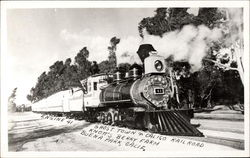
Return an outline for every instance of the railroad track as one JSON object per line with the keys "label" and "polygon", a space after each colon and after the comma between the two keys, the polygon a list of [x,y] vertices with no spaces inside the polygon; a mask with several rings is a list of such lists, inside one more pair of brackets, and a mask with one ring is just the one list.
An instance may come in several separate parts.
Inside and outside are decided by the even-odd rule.
{"label": "railroad track", "polygon": [[227,146],[237,149],[244,150],[244,140],[240,139],[234,139],[226,137],[220,137],[205,135],[205,137],[188,137],[178,136],[181,138],[189,139],[203,142],[215,144],[226,146]]}

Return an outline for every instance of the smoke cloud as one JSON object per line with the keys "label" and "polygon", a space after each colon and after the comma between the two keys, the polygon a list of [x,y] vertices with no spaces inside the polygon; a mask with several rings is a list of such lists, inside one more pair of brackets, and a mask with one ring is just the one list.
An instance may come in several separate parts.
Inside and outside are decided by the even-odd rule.
{"label": "smoke cloud", "polygon": [[[186,25],[182,30],[166,33],[161,37],[156,36],[147,34],[145,30],[143,35],[145,35],[143,40],[133,39],[129,39],[121,40],[121,42],[118,46],[117,53],[119,59],[118,63],[123,62],[127,62],[131,63],[135,62],[140,63],[139,57],[136,52],[140,44],[144,44],[148,43],[153,45],[153,47],[157,50],[158,54],[163,56],[166,58],[172,55],[175,61],[184,60],[188,61],[191,64],[194,71],[199,69],[201,66],[201,62],[202,58],[206,55],[206,52],[208,48],[209,42],[218,40],[222,35],[220,29],[216,28],[212,30],[203,25],[197,27],[190,25]],[[121,53],[121,51],[125,49],[123,48],[127,46],[128,51]],[[123,49],[119,51],[119,47]]]}
{"label": "smoke cloud", "polygon": [[136,52],[140,44],[152,44],[155,49],[157,50],[158,54],[163,56],[166,58],[173,55],[175,61],[183,60],[188,61],[191,65],[191,71],[196,71],[200,69],[202,65],[202,60],[207,54],[212,42],[217,42],[215,41],[221,40],[222,36],[226,34],[230,34],[229,39],[224,39],[225,45],[227,45],[230,43],[235,43],[238,39],[242,39],[242,32],[243,28],[242,25],[243,13],[242,8],[233,8],[227,9],[223,8],[223,9],[227,15],[227,19],[215,28],[214,29],[210,29],[204,25],[196,27],[192,25],[188,25],[184,26],[181,30],[174,31],[163,34],[163,37],[156,36],[150,35],[144,29],[144,39],[142,40],[136,38],[130,39],[121,39],[121,42],[118,46],[117,52],[118,58],[118,63],[123,62],[127,62],[131,63],[135,62],[140,63],[139,57]]}
{"label": "smoke cloud", "polygon": [[191,64],[193,72],[201,68],[201,63],[202,59],[206,56],[207,53],[206,53],[209,47],[209,43],[213,41],[219,40],[219,38],[223,36],[222,35],[221,30],[217,28],[211,29],[203,25],[196,27],[192,25],[186,25],[188,26],[184,26],[182,30],[165,33],[162,38],[146,34],[144,42],[147,43],[151,43],[158,52],[158,53],[166,58],[170,56],[173,56],[175,61],[178,61],[183,60],[187,61]]}

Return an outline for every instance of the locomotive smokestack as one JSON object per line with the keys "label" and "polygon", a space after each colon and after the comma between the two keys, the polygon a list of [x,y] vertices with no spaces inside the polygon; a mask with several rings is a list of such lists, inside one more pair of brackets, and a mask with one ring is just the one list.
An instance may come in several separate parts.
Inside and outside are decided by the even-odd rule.
{"label": "locomotive smokestack", "polygon": [[154,51],[156,51],[151,44],[144,44],[140,45],[140,46],[137,52],[137,53],[139,56],[142,62],[143,63],[144,63],[144,59],[148,57],[149,56],[149,52]]}

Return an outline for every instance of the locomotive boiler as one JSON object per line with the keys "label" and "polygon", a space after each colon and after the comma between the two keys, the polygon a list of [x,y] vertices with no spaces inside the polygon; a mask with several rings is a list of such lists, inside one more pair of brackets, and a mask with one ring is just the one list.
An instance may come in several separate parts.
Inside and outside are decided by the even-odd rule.
{"label": "locomotive boiler", "polygon": [[[166,67],[165,59],[161,56],[159,56],[151,44],[144,44],[139,47],[137,52],[143,64],[142,67],[136,64],[132,65],[129,71],[124,75],[119,70],[112,74],[95,74],[81,81],[83,89],[69,90],[69,93],[65,92],[61,92],[62,94],[61,101],[57,99],[57,102],[44,104],[38,106],[34,106],[32,109],[37,112],[56,113],[58,114],[82,117],[87,121],[94,122],[100,122],[104,124],[122,126],[145,130],[152,132],[171,135],[203,136],[202,133],[190,124],[190,120],[193,116],[193,110],[181,107],[178,102],[179,101],[177,87],[170,69]],[[52,110],[51,106],[58,107]]]}

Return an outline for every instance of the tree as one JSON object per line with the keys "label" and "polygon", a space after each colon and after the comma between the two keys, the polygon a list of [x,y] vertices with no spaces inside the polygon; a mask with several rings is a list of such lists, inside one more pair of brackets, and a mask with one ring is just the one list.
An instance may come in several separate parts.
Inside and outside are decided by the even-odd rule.
{"label": "tree", "polygon": [[140,36],[142,37],[144,36],[143,33],[144,28],[145,28],[147,32],[151,35],[163,36],[161,35],[165,32],[171,31],[171,29],[169,25],[169,21],[166,18],[167,8],[157,8],[155,12],[156,12],[155,16],[153,17],[149,17],[142,19],[142,20],[139,24],[138,28]]}
{"label": "tree", "polygon": [[194,20],[196,24],[196,26],[199,25],[203,24],[210,28],[214,28],[216,26],[221,23],[221,20],[226,18],[225,12],[221,10],[220,10],[217,8],[200,8],[198,14],[198,16],[194,17]]}
{"label": "tree", "polygon": [[34,91],[35,89],[33,86],[30,90],[30,95],[29,93],[26,97],[28,101],[29,100],[31,102],[37,101],[36,100],[36,99],[34,95]]}
{"label": "tree", "polygon": [[76,65],[71,65],[71,58],[67,58],[69,59],[66,59],[64,66],[64,70],[62,76],[62,78],[64,82],[64,87],[62,88],[67,89],[68,89],[72,87],[79,87],[81,86],[78,75],[78,70]]}
{"label": "tree", "polygon": [[90,75],[91,75],[90,70],[91,66],[91,62],[87,59],[89,56],[89,50],[88,52],[87,47],[85,47],[81,49],[77,54],[75,58],[75,62],[77,66],[77,70],[78,78],[79,82],[84,79]]}
{"label": "tree", "polygon": [[[54,93],[60,91],[64,89],[64,84],[63,75],[62,77],[65,67],[63,61],[57,61],[51,66],[50,67],[50,71],[52,72],[50,77],[51,77],[50,79],[54,85],[51,93],[53,94]],[[45,94],[47,94],[49,87],[46,87],[45,90]]]}
{"label": "tree", "polygon": [[116,54],[117,44],[119,44],[120,40],[120,39],[116,37],[112,37],[110,40],[110,46],[108,46],[109,56],[108,55],[108,60],[105,60],[98,64],[99,70],[100,68],[100,73],[114,73],[112,72],[116,71],[117,67],[117,61]]}
{"label": "tree", "polygon": [[213,28],[216,24],[217,25],[218,21],[225,17],[225,15],[221,11],[216,8],[200,8],[197,16],[188,13],[188,8],[157,8],[155,12],[157,13],[152,17],[143,18],[140,22],[138,28],[139,34],[143,39],[144,35],[144,30],[146,30],[148,34],[162,37],[163,34],[167,32],[178,30],[183,28],[183,26],[190,24],[197,26],[202,24],[208,26],[209,28]]}
{"label": "tree", "polygon": [[196,99],[195,100],[195,107],[200,107],[202,108],[207,107],[211,107],[212,105],[211,100],[212,94],[213,94],[216,87],[218,87],[222,86],[223,82],[223,72],[219,69],[216,68],[213,63],[209,62],[203,61],[203,68],[199,71],[192,75],[193,79],[193,83],[195,84],[194,89]]}
{"label": "tree", "polygon": [[100,68],[100,73],[109,73],[110,71],[110,65],[108,60],[105,60],[101,62],[98,64],[99,70]]}
{"label": "tree", "polygon": [[71,78],[69,82],[69,87],[81,87],[81,85],[78,74],[78,69],[76,65],[71,65],[70,68]]}
{"label": "tree", "polygon": [[213,53],[215,54],[216,58],[206,58],[206,60],[215,63],[215,66],[221,68],[225,71],[230,70],[237,71],[240,77],[242,83],[244,86],[244,69],[242,59],[243,61],[243,9],[241,8],[234,8],[236,9],[224,10],[224,11],[227,16],[226,17],[222,23],[219,23],[221,29],[222,27],[223,31],[223,37],[218,45],[219,45],[219,49],[214,49]]}
{"label": "tree", "polygon": [[48,81],[49,83],[48,76],[46,73],[47,72],[43,72],[38,78],[37,84],[35,85],[33,94],[36,100],[36,101],[42,99],[44,96],[45,98],[45,95],[46,91],[45,91],[49,86]]}
{"label": "tree", "polygon": [[71,62],[71,58],[67,58],[65,62],[65,66],[68,67],[70,66]]}
{"label": "tree", "polygon": [[98,74],[100,71],[99,66],[98,66],[96,61],[93,61],[91,67],[90,72],[91,70],[91,75]]}
{"label": "tree", "polygon": [[30,102],[34,102],[32,101],[34,100],[32,95],[30,94],[29,93],[26,97],[28,101],[29,100]]}
{"label": "tree", "polygon": [[16,103],[15,102],[16,98],[16,94],[17,88],[14,88],[11,94],[8,99],[8,112],[15,112],[16,110]]}
{"label": "tree", "polygon": [[114,71],[117,66],[116,52],[116,48],[117,44],[119,44],[120,41],[121,40],[116,37],[112,37],[110,41],[110,46],[108,47],[109,53],[108,59],[110,67],[109,71],[112,72]]}

